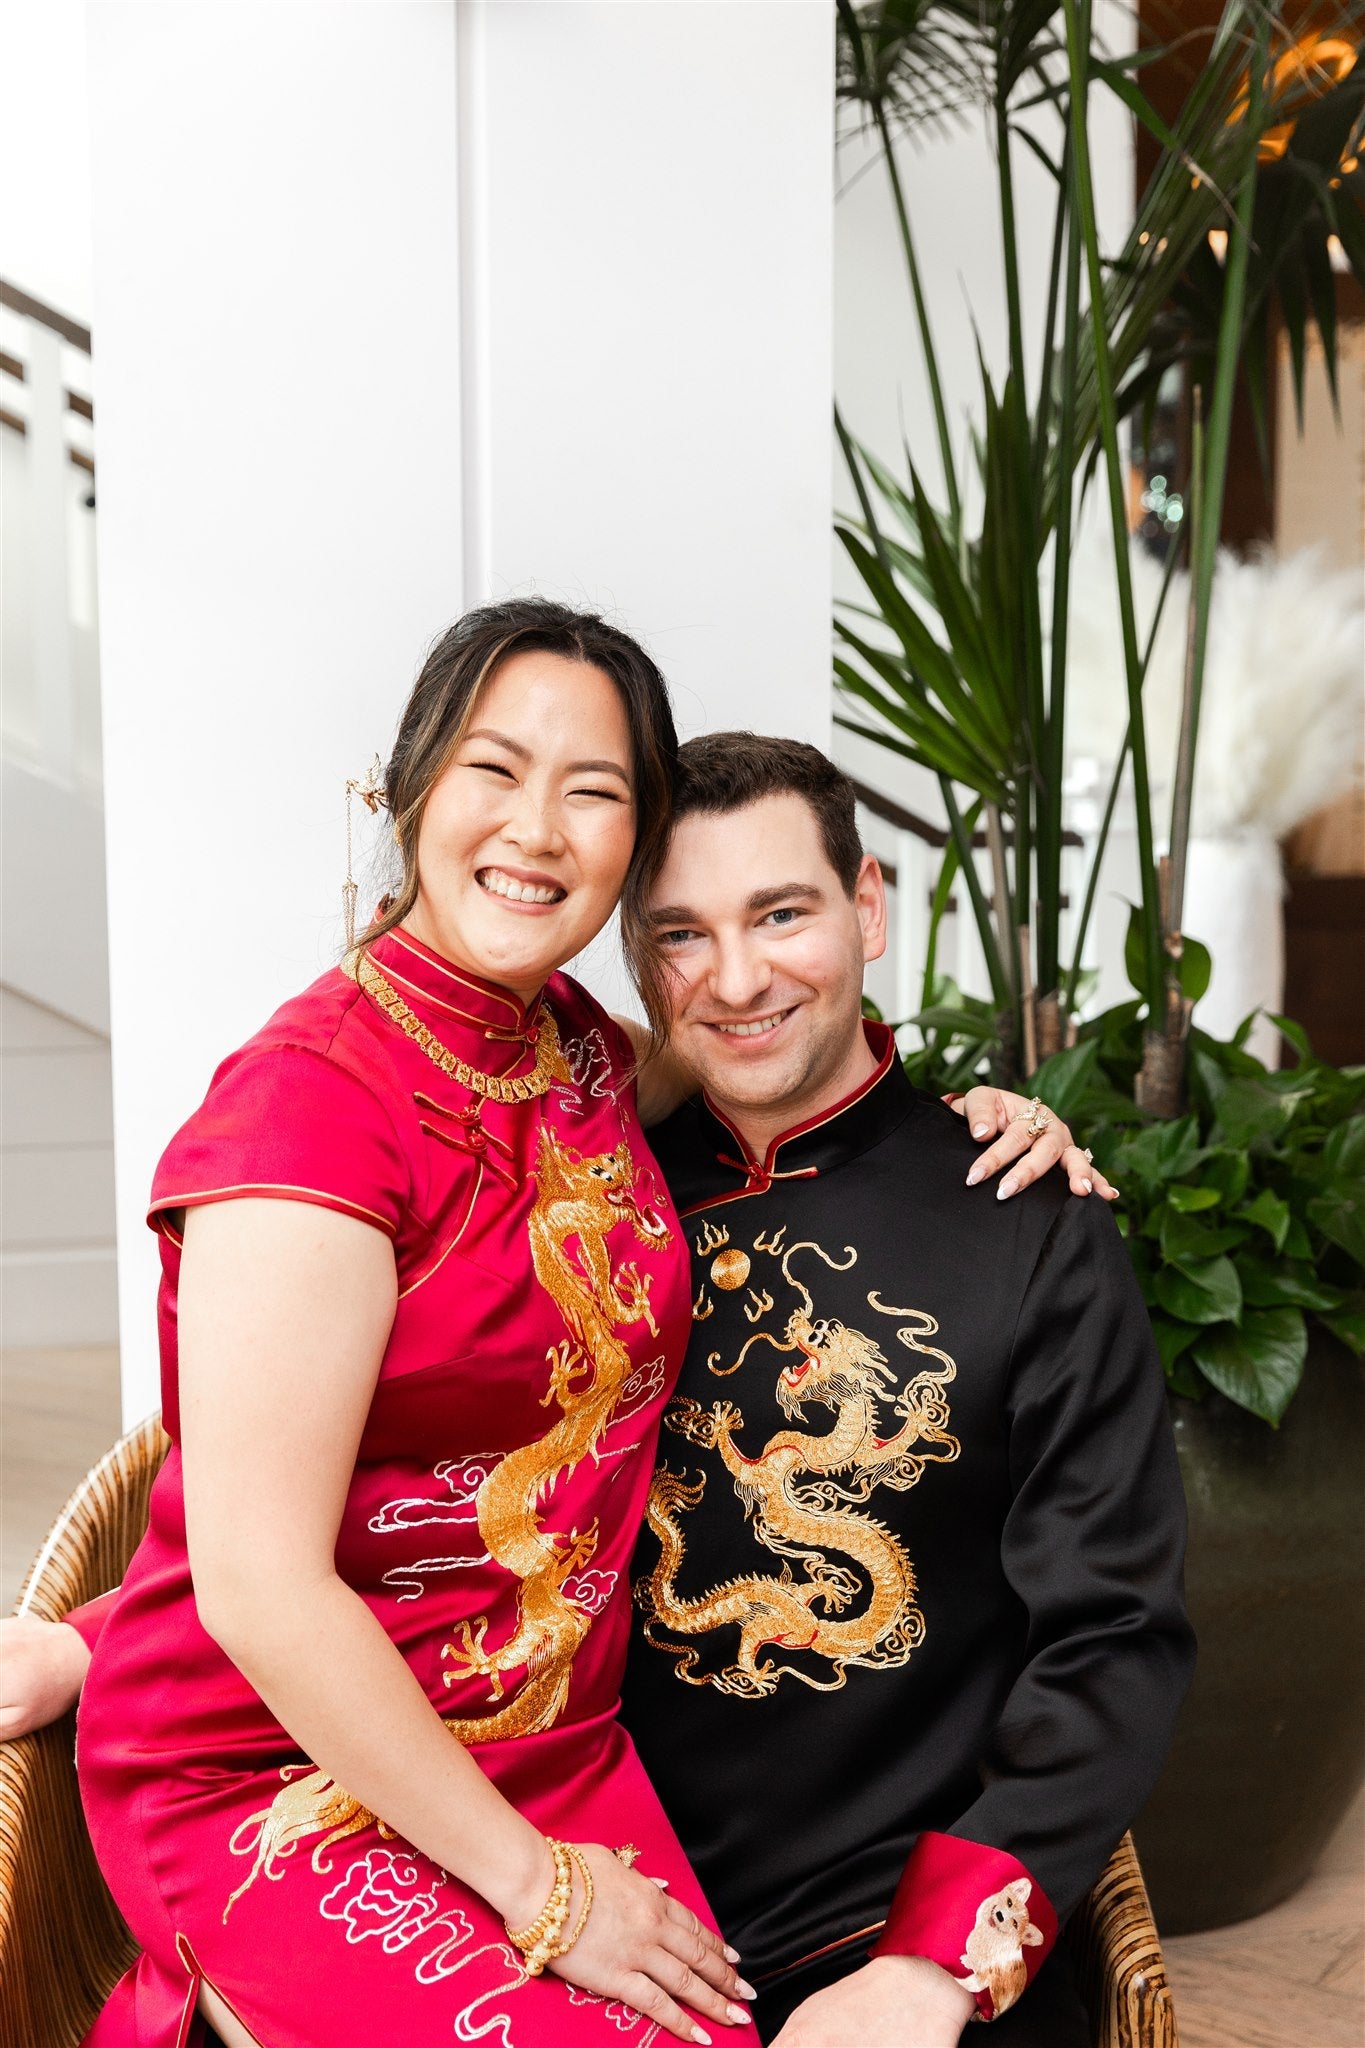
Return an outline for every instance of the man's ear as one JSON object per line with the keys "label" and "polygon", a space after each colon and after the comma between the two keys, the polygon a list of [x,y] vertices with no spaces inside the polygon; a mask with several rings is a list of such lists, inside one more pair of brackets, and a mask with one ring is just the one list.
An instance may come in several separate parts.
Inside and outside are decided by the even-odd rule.
{"label": "man's ear", "polygon": [[864,854],[854,886],[853,899],[858,914],[863,936],[863,955],[865,964],[880,958],[885,952],[887,940],[887,910],[884,880],[876,856]]}

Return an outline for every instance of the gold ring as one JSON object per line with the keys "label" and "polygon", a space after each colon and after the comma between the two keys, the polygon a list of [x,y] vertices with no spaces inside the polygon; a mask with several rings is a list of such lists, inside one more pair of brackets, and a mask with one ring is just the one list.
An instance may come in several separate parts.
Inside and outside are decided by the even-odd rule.
{"label": "gold ring", "polygon": [[613,1852],[617,1859],[628,1869],[632,1869],[642,1852],[638,1846],[632,1843],[628,1843],[618,1848]]}
{"label": "gold ring", "polygon": [[1051,1114],[1038,1098],[1033,1098],[1027,1109],[1015,1113],[1010,1120],[1024,1122],[1030,1135],[1039,1136],[1049,1128],[1052,1122]]}

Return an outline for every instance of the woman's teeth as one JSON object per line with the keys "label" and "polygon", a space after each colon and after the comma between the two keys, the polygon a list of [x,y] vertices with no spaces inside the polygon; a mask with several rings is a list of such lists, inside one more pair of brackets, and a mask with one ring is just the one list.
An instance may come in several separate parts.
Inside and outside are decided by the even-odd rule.
{"label": "woman's teeth", "polygon": [[789,1011],[785,1011],[761,1020],[731,1024],[719,1024],[715,1027],[728,1035],[743,1036],[755,1036],[771,1031],[784,1020]]}
{"label": "woman's teeth", "polygon": [[522,883],[495,867],[478,871],[476,878],[483,889],[513,901],[546,904],[561,901],[566,893],[561,887]]}

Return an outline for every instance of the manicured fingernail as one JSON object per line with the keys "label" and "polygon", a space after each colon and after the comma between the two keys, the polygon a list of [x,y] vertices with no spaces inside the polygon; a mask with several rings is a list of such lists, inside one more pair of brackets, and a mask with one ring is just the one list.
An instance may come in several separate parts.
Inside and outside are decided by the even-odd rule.
{"label": "manicured fingernail", "polygon": [[727,2010],[730,2017],[736,2024],[743,2024],[752,2025],[752,2015],[743,2007],[732,2003],[728,2005]]}
{"label": "manicured fingernail", "polygon": [[694,2026],[692,2032],[692,2039],[704,2048],[711,2048],[712,2037],[699,2026]]}
{"label": "manicured fingernail", "polygon": [[1082,1189],[1087,1196],[1093,1192],[1093,1183],[1088,1179],[1084,1179],[1081,1184]]}
{"label": "manicured fingernail", "polygon": [[1018,1183],[1014,1177],[1007,1177],[1001,1184],[997,1191],[997,1200],[1002,1201],[1007,1200],[1017,1189]]}
{"label": "manicured fingernail", "polygon": [[756,1998],[756,1991],[743,1978],[737,1978],[737,1987],[740,1994],[745,1999],[752,2000]]}
{"label": "manicured fingernail", "polygon": [[973,1126],[973,1136],[979,1139],[984,1137],[989,1134],[990,1127],[987,1123],[982,1122]]}
{"label": "manicured fingernail", "polygon": [[1118,1188],[1111,1185],[1108,1199],[1115,1200],[1119,1198],[1120,1192]]}
{"label": "manicured fingernail", "polygon": [[981,1163],[977,1161],[969,1171],[966,1177],[966,1185],[974,1186],[983,1178],[984,1170]]}
{"label": "manicured fingernail", "polygon": [[739,1952],[730,1945],[724,1946],[724,1954],[727,1960],[733,1964],[738,1964],[741,1958]]}

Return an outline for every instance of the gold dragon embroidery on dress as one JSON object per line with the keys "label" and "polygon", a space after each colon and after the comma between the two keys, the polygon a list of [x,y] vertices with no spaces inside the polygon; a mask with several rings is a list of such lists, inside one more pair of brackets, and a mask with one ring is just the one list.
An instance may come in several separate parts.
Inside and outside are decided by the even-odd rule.
{"label": "gold dragon embroidery on dress", "polygon": [[[584,1157],[562,1142],[547,1122],[540,1128],[536,1172],[537,1195],[527,1222],[535,1279],[555,1303],[569,1335],[547,1353],[551,1379],[541,1405],[559,1404],[561,1418],[537,1440],[506,1455],[486,1476],[475,1495],[479,1534],[492,1560],[517,1579],[517,1627],[501,1646],[487,1647],[488,1617],[461,1624],[458,1641],[442,1649],[453,1666],[446,1683],[487,1676],[490,1701],[504,1700],[507,1673],[526,1672],[511,1698],[491,1714],[445,1721],[457,1739],[482,1742],[539,1732],[551,1726],[563,1708],[575,1654],[593,1622],[593,1603],[574,1604],[564,1584],[584,1571],[597,1549],[597,1524],[567,1533],[543,1528],[539,1511],[557,1480],[597,1453],[636,1364],[617,1330],[641,1324],[659,1334],[650,1302],[651,1277],[630,1260],[614,1264],[606,1238],[619,1223],[628,1222],[642,1246],[660,1249],[672,1236],[658,1212],[637,1200],[633,1155],[627,1137],[612,1151]],[[223,1918],[260,1873],[280,1877],[280,1865],[303,1841],[319,1835],[312,1857],[314,1870],[326,1871],[325,1851],[369,1826],[376,1818],[317,1767],[299,1764],[280,1771],[285,1781],[270,1806],[247,1817],[230,1838],[232,1853],[255,1856],[250,1874],[229,1900]]]}
{"label": "gold dragon embroidery on dress", "polygon": [[[949,1432],[947,1389],[957,1370],[948,1354],[926,1342],[939,1328],[932,1315],[885,1305],[874,1290],[866,1298],[877,1313],[903,1319],[896,1336],[909,1351],[933,1361],[896,1394],[897,1375],[874,1339],[833,1319],[816,1317],[810,1291],[790,1272],[793,1255],[811,1251],[834,1271],[848,1271],[858,1256],[851,1246],[839,1262],[812,1241],[781,1250],[781,1232],[754,1248],[780,1258],[782,1274],[802,1299],[787,1320],[783,1337],[756,1330],[729,1367],[710,1354],[712,1372],[733,1374],[756,1343],[798,1356],[780,1370],[775,1394],[786,1417],[804,1421],[806,1407],[817,1404],[834,1412],[834,1427],[823,1436],[792,1427],[775,1432],[754,1457],[744,1454],[736,1440],[745,1423],[739,1406],[722,1399],[706,1409],[690,1398],[675,1402],[664,1417],[670,1430],[703,1448],[718,1451],[759,1541],[770,1551],[805,1568],[799,1579],[786,1561],[779,1572],[737,1576],[697,1599],[682,1596],[675,1583],[687,1548],[683,1516],[701,1501],[705,1487],[662,1464],[653,1479],[645,1516],[661,1547],[660,1561],[636,1589],[648,1641],[676,1657],[678,1678],[744,1699],[771,1695],[785,1674],[822,1691],[844,1686],[849,1666],[892,1669],[904,1665],[925,1636],[913,1565],[899,1538],[862,1509],[877,1485],[904,1492],[917,1482],[926,1464],[953,1462],[961,1446]],[[739,1646],[732,1662],[719,1672],[698,1671],[700,1648],[664,1636],[696,1637],[727,1626],[739,1628]],[[764,1650],[808,1652],[827,1660],[832,1674],[824,1680]],[[880,1410],[888,1402],[901,1425],[884,1436]],[[832,1560],[829,1551],[852,1560],[857,1570]]]}

